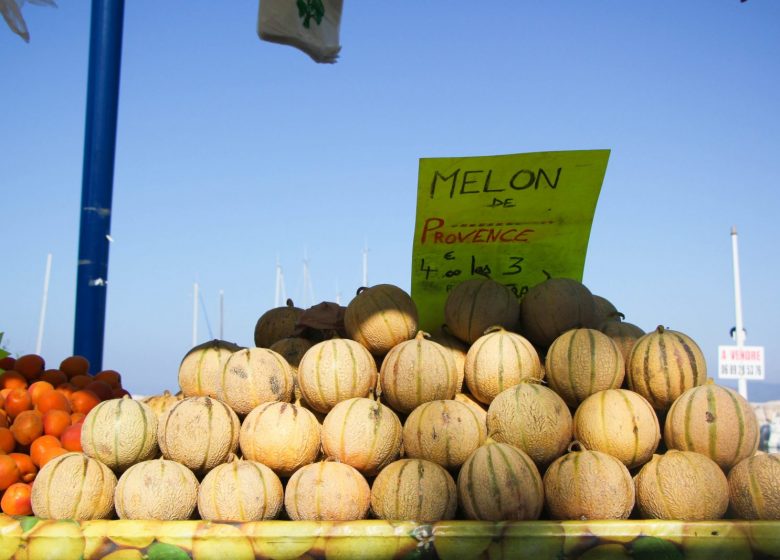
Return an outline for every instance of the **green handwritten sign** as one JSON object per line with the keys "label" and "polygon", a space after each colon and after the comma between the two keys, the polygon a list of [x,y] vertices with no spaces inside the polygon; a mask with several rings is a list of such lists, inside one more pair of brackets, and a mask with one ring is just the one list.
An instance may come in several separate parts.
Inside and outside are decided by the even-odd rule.
{"label": "green handwritten sign", "polygon": [[411,294],[417,305],[420,317],[420,329],[433,331],[443,323],[445,300],[450,289],[462,281],[479,276],[487,276],[510,287],[520,299],[530,287],[550,277],[566,277],[581,280],[593,216],[608,162],[610,150],[586,150],[454,158],[422,158],[419,165],[417,211],[413,252]]}

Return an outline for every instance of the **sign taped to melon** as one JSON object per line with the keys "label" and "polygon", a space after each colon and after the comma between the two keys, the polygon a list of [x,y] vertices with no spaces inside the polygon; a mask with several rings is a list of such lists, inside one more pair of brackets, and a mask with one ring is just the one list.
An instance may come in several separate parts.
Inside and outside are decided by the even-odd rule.
{"label": "sign taped to melon", "polygon": [[486,156],[445,158],[421,158],[419,166],[416,222],[413,248],[411,294],[418,308],[421,329],[429,331],[442,325],[447,294],[454,286],[467,279],[486,276],[508,286],[520,299],[530,287],[552,277],[566,277],[581,281],[592,222],[610,154],[610,150],[582,150]]}

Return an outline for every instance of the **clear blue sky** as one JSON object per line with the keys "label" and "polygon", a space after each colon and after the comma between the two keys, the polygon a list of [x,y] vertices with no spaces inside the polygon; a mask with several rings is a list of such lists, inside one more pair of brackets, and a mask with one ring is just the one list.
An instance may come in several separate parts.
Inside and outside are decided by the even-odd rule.
{"label": "clear blue sky", "polygon": [[[611,299],[630,321],[649,331],[660,323],[691,335],[700,345],[715,376],[717,344],[730,344],[729,329],[735,324],[730,227],[738,227],[747,344],[766,346],[768,381],[780,384],[777,293],[780,189],[780,3],[775,0],[607,1],[390,2],[346,0],[341,30],[342,54],[336,65],[317,65],[297,49],[259,41],[256,34],[257,1],[164,3],[138,0],[126,3],[113,211],[104,367],[120,370],[130,391],[146,394],[176,387],[177,367],[192,342],[192,283],[200,284],[213,335],[217,335],[219,290],[225,293],[225,339],[250,346],[256,318],[274,304],[276,259],[283,267],[288,295],[303,305],[302,259],[308,255],[315,300],[348,301],[362,280],[362,249],[369,247],[369,284],[393,283],[409,290],[419,158],[605,148],[613,150],[592,227],[584,280],[593,292]],[[32,42],[26,44],[0,23],[2,208],[3,267],[0,276],[0,328],[12,353],[25,354],[35,350],[47,253],[54,256],[42,354],[53,366],[72,352],[90,15],[88,2],[62,0],[58,9],[24,5]],[[750,384],[751,401],[780,397],[761,383]],[[210,338],[202,313],[200,339]]]}

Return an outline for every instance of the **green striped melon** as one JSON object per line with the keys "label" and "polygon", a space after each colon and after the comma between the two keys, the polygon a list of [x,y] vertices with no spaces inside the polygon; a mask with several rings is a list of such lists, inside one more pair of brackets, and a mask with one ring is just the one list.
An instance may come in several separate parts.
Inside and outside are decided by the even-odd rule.
{"label": "green striped melon", "polygon": [[439,344],[426,338],[427,334],[420,330],[413,339],[399,343],[390,350],[383,359],[380,371],[380,384],[383,398],[391,408],[401,413],[409,413],[422,403],[440,399],[452,399],[457,392],[458,378],[456,365],[452,354]]}
{"label": "green striped melon", "polygon": [[267,348],[246,348],[231,354],[224,366],[221,376],[218,398],[228,405],[238,414],[243,416],[259,405],[267,402],[280,401],[288,402],[292,399],[294,390],[294,372],[288,362],[278,353]]}
{"label": "green striped melon", "polygon": [[488,434],[496,441],[514,445],[529,455],[541,471],[565,452],[572,439],[572,414],[563,399],[551,389],[536,383],[524,382],[500,392],[491,403],[487,415]]}
{"label": "green striped melon", "polygon": [[158,520],[165,521],[190,519],[196,507],[199,485],[197,478],[190,469],[176,461],[160,458],[135,464],[124,472],[117,483],[115,495],[116,513],[120,519],[143,520]]}
{"label": "green striped melon", "polygon": [[366,288],[361,288],[347,306],[344,315],[344,324],[348,337],[364,345],[373,355],[382,356],[397,344],[414,337],[418,329],[418,314],[416,306],[409,294],[397,286],[390,284],[380,284]]}
{"label": "green striped melon", "polygon": [[304,401],[314,410],[321,413],[326,413],[341,401],[356,397],[366,397],[375,391],[378,377],[376,362],[368,350],[358,342],[348,339],[333,338],[316,344],[306,351],[298,367],[298,383]]}
{"label": "green striped melon", "polygon": [[473,520],[499,521],[506,520],[534,520],[539,518],[544,502],[544,491],[542,479],[534,462],[526,453],[511,445],[494,441],[488,437],[485,443],[472,453],[460,469],[457,479],[459,501],[466,517]]}
{"label": "green striped melon", "polygon": [[453,399],[466,405],[475,413],[482,423],[486,425],[487,417],[487,405],[478,401],[470,394],[458,392]]}
{"label": "green striped melon", "polygon": [[184,397],[201,396],[207,396],[218,399],[218,394],[221,374],[225,364],[232,353],[240,350],[240,346],[226,341],[215,339],[194,347],[183,358],[178,371],[178,382]]}
{"label": "green striped melon", "polygon": [[570,407],[574,408],[587,397],[599,391],[621,387],[625,374],[625,370],[623,358],[617,346],[611,338],[597,330],[588,328],[575,328],[562,334],[551,344],[546,356],[545,363],[546,376],[550,387],[558,393]]}
{"label": "green striped melon", "polygon": [[457,489],[454,480],[448,471],[438,464],[422,459],[407,458],[396,461],[388,465],[377,475],[371,487],[371,511],[378,519],[414,521],[418,523],[433,523],[454,518],[457,506]]}
{"label": "green striped melon", "polygon": [[447,469],[458,469],[472,453],[483,443],[487,436],[485,420],[470,406],[455,400],[436,400],[422,404],[413,410],[404,423],[403,430],[403,439],[404,453],[406,457],[424,459],[435,463]]}
{"label": "green striped melon", "polygon": [[293,369],[294,372],[297,372],[297,368],[303,355],[314,343],[304,337],[287,337],[272,344],[269,348],[283,357]]}
{"label": "green striped melon", "polygon": [[256,347],[268,348],[278,341],[288,337],[295,336],[297,324],[304,312],[302,308],[296,307],[291,299],[287,299],[286,305],[273,308],[262,314],[256,323],[254,333],[254,341]]}
{"label": "green striped melon", "polygon": [[181,392],[175,395],[166,389],[162,394],[158,394],[147,397],[141,400],[144,404],[148,405],[155,414],[157,418],[161,417],[168,409],[184,398],[184,396]]}
{"label": "green striped melon", "polygon": [[296,521],[304,520],[313,521],[352,521],[366,518],[369,511],[371,494],[369,484],[360,472],[345,463],[322,461],[302,467],[290,477],[285,490],[285,509],[290,519]]}
{"label": "green striped melon", "polygon": [[448,329],[458,338],[466,343],[471,344],[484,334],[487,329],[494,326],[502,326],[507,329],[515,329],[518,321],[520,305],[515,295],[510,288],[492,279],[479,277],[466,280],[458,284],[448,293],[445,303],[445,319]]}
{"label": "green striped melon", "polygon": [[610,337],[617,345],[624,359],[627,374],[629,356],[634,345],[639,338],[646,334],[644,330],[634,324],[618,320],[608,320],[601,323],[598,330]]}
{"label": "green striped melon", "polygon": [[706,361],[700,348],[690,336],[658,325],[657,329],[644,335],[636,341],[629,357],[627,368],[628,388],[638,393],[647,399],[657,411],[666,411],[681,394],[689,389],[704,384],[707,378]]}
{"label": "green striped melon", "polygon": [[197,506],[200,517],[205,520],[243,522],[267,520],[276,518],[283,507],[283,487],[280,479],[268,466],[249,460],[241,460],[232,455],[228,462],[214,468],[203,478],[198,491]]}
{"label": "green striped melon", "polygon": [[431,333],[431,340],[441,345],[451,353],[455,362],[458,380],[457,385],[457,392],[463,391],[465,361],[468,349],[468,345],[450,333],[449,329],[446,325],[442,325],[439,329]]}
{"label": "green striped melon", "polygon": [[615,306],[611,301],[604,297],[599,295],[593,294],[593,298],[595,306],[593,325],[600,325],[607,321],[620,321],[623,315]]}
{"label": "green striped melon", "polygon": [[627,468],[621,461],[611,455],[599,451],[584,449],[573,444],[570,452],[556,459],[547,469],[543,478],[546,508],[553,519],[568,520],[627,519],[631,513],[635,502],[635,490],[633,481]]}
{"label": "green striped melon", "polygon": [[216,466],[227,461],[228,457],[238,449],[240,422],[235,412],[223,402],[209,397],[190,397],[184,399],[168,410],[159,421],[158,430],[158,444],[164,458],[179,462],[199,475],[203,475]]}
{"label": "green striped melon", "polygon": [[386,465],[397,459],[400,453],[402,437],[402,425],[396,414],[388,407],[370,398],[353,398],[339,403],[327,414],[322,425],[321,437],[324,455],[355,468],[366,476],[374,476]]}
{"label": "green striped melon", "polygon": [[780,453],[758,453],[741,461],[729,471],[727,479],[729,484],[730,505],[737,518],[749,520],[780,520]]}
{"label": "green striped melon", "polygon": [[654,455],[650,461],[643,466],[635,477],[636,499],[637,510],[641,518],[690,521],[716,520],[722,518],[728,508],[729,488],[725,474],[716,463],[703,454],[687,451],[669,450],[662,455]]}
{"label": "green striped melon", "polygon": [[67,519],[75,521],[110,518],[113,511],[114,495],[117,479],[113,472],[101,462],[82,453],[71,452],[56,457],[45,463],[36,476],[31,493],[31,506],[35,516],[44,519]]}
{"label": "green striped melon", "polygon": [[155,458],[159,451],[157,440],[157,416],[148,405],[125,396],[125,398],[103,401],[89,411],[83,422],[81,433],[81,446],[85,454],[103,463],[116,472],[121,472],[138,462]]}
{"label": "green striped melon", "polygon": [[596,305],[591,292],[585,285],[575,279],[565,278],[550,278],[530,288],[523,298],[520,309],[520,332],[536,346],[546,349],[557,338],[566,331],[576,328],[595,328]]}
{"label": "green striped melon", "polygon": [[313,413],[296,403],[274,402],[258,406],[247,415],[241,425],[239,440],[240,448],[244,458],[264,464],[280,476],[288,477],[300,467],[315,461],[320,453],[321,439],[321,425]]}
{"label": "green striped melon", "polygon": [[470,393],[479,401],[488,404],[501,392],[524,381],[541,381],[543,376],[540,360],[536,350],[529,341],[520,335],[500,328],[491,329],[472,344],[467,353],[464,369],[465,383]]}
{"label": "green striped melon", "polygon": [[758,448],[759,428],[755,413],[750,404],[737,391],[711,383],[689,389],[674,401],[667,414],[664,427],[664,440],[668,448],[686,451],[693,451],[706,455],[726,471],[744,459],[753,455]]}
{"label": "green striped melon", "polygon": [[659,422],[655,412],[649,402],[637,393],[623,389],[611,389],[598,392],[585,399],[576,410],[574,417],[574,438],[587,449],[607,453],[617,458],[629,469],[637,468],[650,460],[657,449],[661,438]]}

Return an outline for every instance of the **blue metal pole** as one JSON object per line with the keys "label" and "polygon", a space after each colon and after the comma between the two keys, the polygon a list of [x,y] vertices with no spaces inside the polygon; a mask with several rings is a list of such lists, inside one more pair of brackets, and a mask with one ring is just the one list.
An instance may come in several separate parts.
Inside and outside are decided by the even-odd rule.
{"label": "blue metal pole", "polygon": [[91,373],[102,370],[108,267],[110,224],[116,138],[124,0],[93,0],[92,4],[82,189],[82,197],[78,261],[74,339],[74,354],[84,356],[89,360]]}

